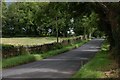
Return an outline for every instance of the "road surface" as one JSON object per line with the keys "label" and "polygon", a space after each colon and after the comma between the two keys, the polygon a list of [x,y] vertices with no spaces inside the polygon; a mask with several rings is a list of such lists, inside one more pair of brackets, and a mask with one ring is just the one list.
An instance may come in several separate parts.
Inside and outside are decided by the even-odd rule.
{"label": "road surface", "polygon": [[73,77],[71,76],[75,74],[75,72],[77,72],[80,68],[80,67],[86,63],[86,62],[90,61],[90,59],[94,57],[94,56],[100,49],[100,47],[103,41],[103,39],[94,39],[92,40],[80,47],[76,49],[74,49],[70,51],[60,54],[56,56],[51,57],[46,59],[43,59],[43,60],[30,63],[22,65],[7,69],[5,69],[2,71],[2,75],[3,79],[8,78],[12,80],[20,78],[19,79],[27,78],[25,79],[30,78],[68,78]]}

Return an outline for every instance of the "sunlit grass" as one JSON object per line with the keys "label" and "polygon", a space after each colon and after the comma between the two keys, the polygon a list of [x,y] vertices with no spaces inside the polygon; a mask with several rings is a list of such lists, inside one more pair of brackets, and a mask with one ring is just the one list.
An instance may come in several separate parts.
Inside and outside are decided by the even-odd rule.
{"label": "sunlit grass", "polygon": [[[2,44],[8,44],[17,46],[20,45],[40,45],[50,43],[56,42],[57,41],[56,37],[19,37],[15,38],[1,38],[2,40]],[[59,41],[66,40],[67,39],[71,39],[75,37],[61,38],[59,36]]]}

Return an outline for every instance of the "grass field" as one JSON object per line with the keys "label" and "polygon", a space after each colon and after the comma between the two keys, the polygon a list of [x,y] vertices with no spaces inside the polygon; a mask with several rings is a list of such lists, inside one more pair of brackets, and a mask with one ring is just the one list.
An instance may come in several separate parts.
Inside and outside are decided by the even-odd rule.
{"label": "grass field", "polygon": [[[19,38],[1,38],[2,42],[2,44],[8,44],[17,46],[20,45],[40,45],[50,43],[58,41],[56,39],[56,37],[19,37],[21,38],[17,37]],[[68,38],[59,38],[59,42],[60,41],[67,39],[70,39],[74,37],[70,37]]]}

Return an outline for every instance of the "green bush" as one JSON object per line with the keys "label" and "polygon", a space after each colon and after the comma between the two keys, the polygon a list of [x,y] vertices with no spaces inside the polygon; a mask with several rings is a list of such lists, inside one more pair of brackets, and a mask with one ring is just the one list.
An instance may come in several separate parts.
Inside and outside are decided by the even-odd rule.
{"label": "green bush", "polygon": [[2,49],[5,50],[13,49],[14,47],[15,46],[11,45],[2,44]]}

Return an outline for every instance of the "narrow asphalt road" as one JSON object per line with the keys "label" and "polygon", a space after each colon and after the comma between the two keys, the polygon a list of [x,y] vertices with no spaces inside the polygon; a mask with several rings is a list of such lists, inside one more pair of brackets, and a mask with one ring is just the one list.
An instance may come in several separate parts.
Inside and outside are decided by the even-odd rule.
{"label": "narrow asphalt road", "polygon": [[94,39],[92,40],[80,47],[76,49],[66,52],[62,54],[60,54],[56,56],[41,60],[42,61],[38,61],[22,65],[7,69],[4,69],[2,72],[2,77],[5,78],[68,78],[72,77],[73,74],[80,69],[80,67],[90,60],[96,53],[97,52],[100,50],[100,47],[103,41],[103,39]]}

